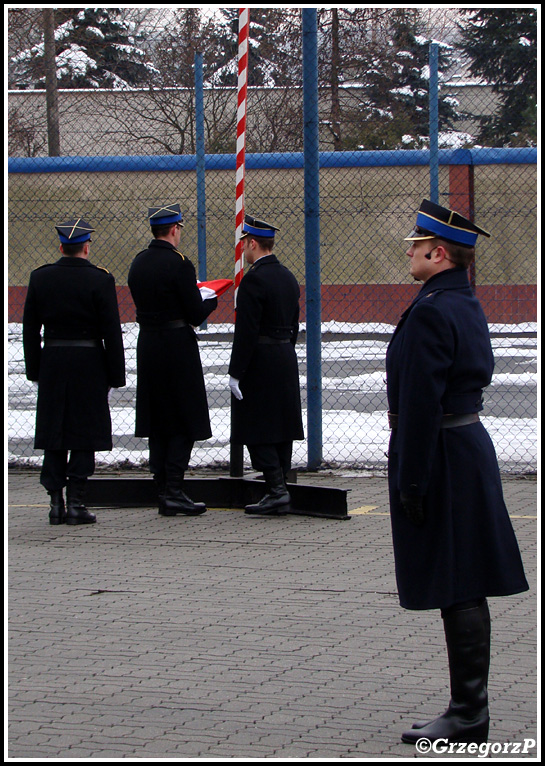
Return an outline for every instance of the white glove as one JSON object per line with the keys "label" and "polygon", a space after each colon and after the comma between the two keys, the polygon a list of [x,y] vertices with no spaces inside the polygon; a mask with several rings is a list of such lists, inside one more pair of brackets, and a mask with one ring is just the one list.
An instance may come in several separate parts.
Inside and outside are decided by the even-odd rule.
{"label": "white glove", "polygon": [[239,381],[231,376],[229,380],[229,385],[232,393],[237,400],[242,400],[243,396],[241,391],[239,387]]}
{"label": "white glove", "polygon": [[212,289],[208,287],[203,285],[204,286],[199,287],[199,290],[203,301],[211,298],[215,298],[217,297],[216,292]]}

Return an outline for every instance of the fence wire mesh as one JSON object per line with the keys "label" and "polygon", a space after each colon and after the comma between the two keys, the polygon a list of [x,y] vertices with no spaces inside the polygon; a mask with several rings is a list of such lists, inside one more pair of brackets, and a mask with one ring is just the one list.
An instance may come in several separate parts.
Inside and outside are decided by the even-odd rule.
{"label": "fence wire mesh", "polygon": [[[82,216],[94,225],[91,261],[108,269],[116,278],[126,354],[127,386],[110,394],[115,449],[97,455],[97,464],[121,468],[147,464],[147,441],[134,436],[137,325],[126,278],[133,258],[151,239],[146,213],[149,206],[178,201],[185,215],[182,248],[204,279],[234,276],[236,87],[219,86],[210,77],[204,90],[204,118],[206,141],[206,253],[198,251],[197,176],[191,160],[195,151],[195,93],[188,83],[132,88],[66,88],[58,91],[60,157],[46,159],[48,142],[46,91],[28,89],[9,92],[8,283],[9,461],[13,464],[40,463],[42,453],[32,449],[36,390],[25,378],[21,333],[22,312],[30,270],[56,259],[59,245],[53,225],[65,217]],[[320,234],[322,343],[321,350],[323,467],[385,469],[388,437],[385,379],[385,349],[399,317],[418,289],[408,274],[404,243],[422,199],[430,196],[429,136],[393,134],[392,122],[399,122],[402,106],[393,114],[370,114],[360,91],[366,82],[351,81],[334,100],[330,84],[319,88],[320,140]],[[536,163],[528,153],[501,152],[505,142],[483,148],[478,133],[500,110],[498,95],[490,86],[444,79],[439,90],[444,104],[456,103],[456,114],[439,113],[439,202],[474,216],[477,223],[492,233],[491,239],[478,244],[473,282],[490,324],[496,361],[495,377],[485,396],[484,421],[494,441],[502,470],[521,472],[536,470],[536,318],[537,256]],[[306,278],[303,130],[303,90],[299,83],[281,86],[249,85],[245,211],[271,221],[280,229],[274,253],[295,273],[302,287],[302,330],[298,347],[303,405],[306,410],[305,282]],[[191,466],[227,468],[229,462],[230,398],[227,375],[234,319],[233,296],[228,292],[198,333],[214,437],[195,446]],[[307,442],[298,442],[294,450],[294,466],[307,466]],[[162,19],[157,10],[154,30],[164,45],[170,17]],[[358,111],[367,131],[356,129]],[[390,143],[376,146],[381,132]],[[291,66],[302,65],[295,55]]]}

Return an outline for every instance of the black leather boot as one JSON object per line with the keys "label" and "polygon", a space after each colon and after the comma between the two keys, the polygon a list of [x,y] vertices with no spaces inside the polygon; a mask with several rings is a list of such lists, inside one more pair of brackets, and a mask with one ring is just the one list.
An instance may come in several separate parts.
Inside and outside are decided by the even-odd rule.
{"label": "black leather boot", "polygon": [[87,482],[86,479],[77,479],[69,478],[67,486],[67,498],[66,521],[67,525],[91,524],[96,522],[96,517],[94,513],[89,512],[83,503],[83,498]]}
{"label": "black leather boot", "polygon": [[168,477],[166,483],[164,494],[159,509],[159,514],[163,516],[174,516],[179,513],[186,515],[200,515],[207,511],[206,506],[203,502],[195,502],[188,497],[183,490],[183,475],[176,477]]}
{"label": "black leather boot", "polygon": [[245,506],[245,513],[249,515],[283,515],[289,512],[290,506],[290,496],[286,487],[284,474],[282,469],[268,471],[263,471],[267,490],[265,495],[258,503]]}
{"label": "black leather boot", "polygon": [[63,493],[63,489],[47,491],[50,497],[49,523],[52,525],[57,525],[64,524],[66,520],[66,513]]}
{"label": "black leather boot", "polygon": [[488,697],[487,691],[490,655],[490,616],[486,599],[481,605],[445,613],[443,619],[448,653],[451,691],[450,705],[444,714],[429,722],[416,722],[410,730],[402,733],[402,742],[413,744],[423,737],[433,742],[444,738],[447,742],[468,743],[484,743],[488,740],[489,722]]}
{"label": "black leather boot", "polygon": [[154,476],[154,482],[157,490],[158,510],[160,515],[164,509],[166,486],[166,482],[163,476],[156,474]]}

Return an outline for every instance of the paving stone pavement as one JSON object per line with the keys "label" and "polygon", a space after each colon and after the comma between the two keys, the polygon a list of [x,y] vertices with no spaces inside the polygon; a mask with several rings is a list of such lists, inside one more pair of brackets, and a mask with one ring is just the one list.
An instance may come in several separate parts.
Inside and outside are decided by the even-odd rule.
{"label": "paving stone pavement", "polygon": [[[342,471],[300,475],[299,482],[348,488],[349,520],[294,516],[271,518],[248,517],[240,510],[211,509],[200,517],[159,518],[156,508],[97,509],[98,524],[90,526],[49,526],[46,497],[35,470],[13,470],[8,472],[8,736],[7,759],[170,759],[193,760],[337,759],[476,758],[457,754],[420,756],[413,746],[400,743],[400,734],[413,720],[442,713],[448,702],[448,679],[441,621],[438,611],[411,612],[400,608],[396,593],[385,477]],[[490,600],[492,625],[490,757],[509,758],[506,748],[516,743],[525,751],[516,757],[540,761],[537,725],[537,482],[535,477],[504,477],[505,494],[531,586],[529,593]]]}

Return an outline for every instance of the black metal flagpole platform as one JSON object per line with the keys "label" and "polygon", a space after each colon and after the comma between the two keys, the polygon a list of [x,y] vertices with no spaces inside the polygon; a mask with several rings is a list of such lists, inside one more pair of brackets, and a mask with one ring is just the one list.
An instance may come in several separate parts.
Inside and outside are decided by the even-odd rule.
{"label": "black metal flagpole platform", "polygon": [[[102,476],[94,476],[88,480],[85,501],[87,506],[96,508],[103,507],[157,507],[157,489],[152,477]],[[208,508],[242,508],[246,505],[258,502],[264,494],[265,485],[261,479],[234,477],[192,478],[188,477],[184,481],[186,492],[193,500],[205,503]],[[319,486],[303,485],[288,483],[287,487],[292,499],[290,513],[294,514],[336,519],[348,519],[347,500],[347,489]]]}
{"label": "black metal flagpole platform", "polygon": [[[309,252],[313,254],[312,262],[307,261],[306,284],[307,333],[312,327],[313,341],[306,346],[312,350],[314,376],[308,388],[313,392],[310,408],[312,429],[309,438],[309,467],[316,468],[321,461],[321,399],[319,363],[320,359],[319,347],[321,335],[319,258],[319,181],[318,105],[316,9],[303,9],[303,45],[305,134],[304,138],[305,160],[305,234],[307,257]],[[243,477],[242,445],[231,445],[230,477],[212,478],[186,478],[185,483],[188,495],[195,501],[203,502],[210,508],[240,508],[258,502],[264,494],[264,481]],[[118,477],[92,477],[88,483],[85,503],[92,507],[157,507],[157,490],[152,478]],[[349,519],[347,508],[347,490],[335,488],[287,483],[291,499],[291,513],[337,519]],[[199,180],[204,181],[204,161],[198,166]],[[199,251],[200,259],[205,256],[204,239]],[[196,58],[196,72],[200,69]]]}

